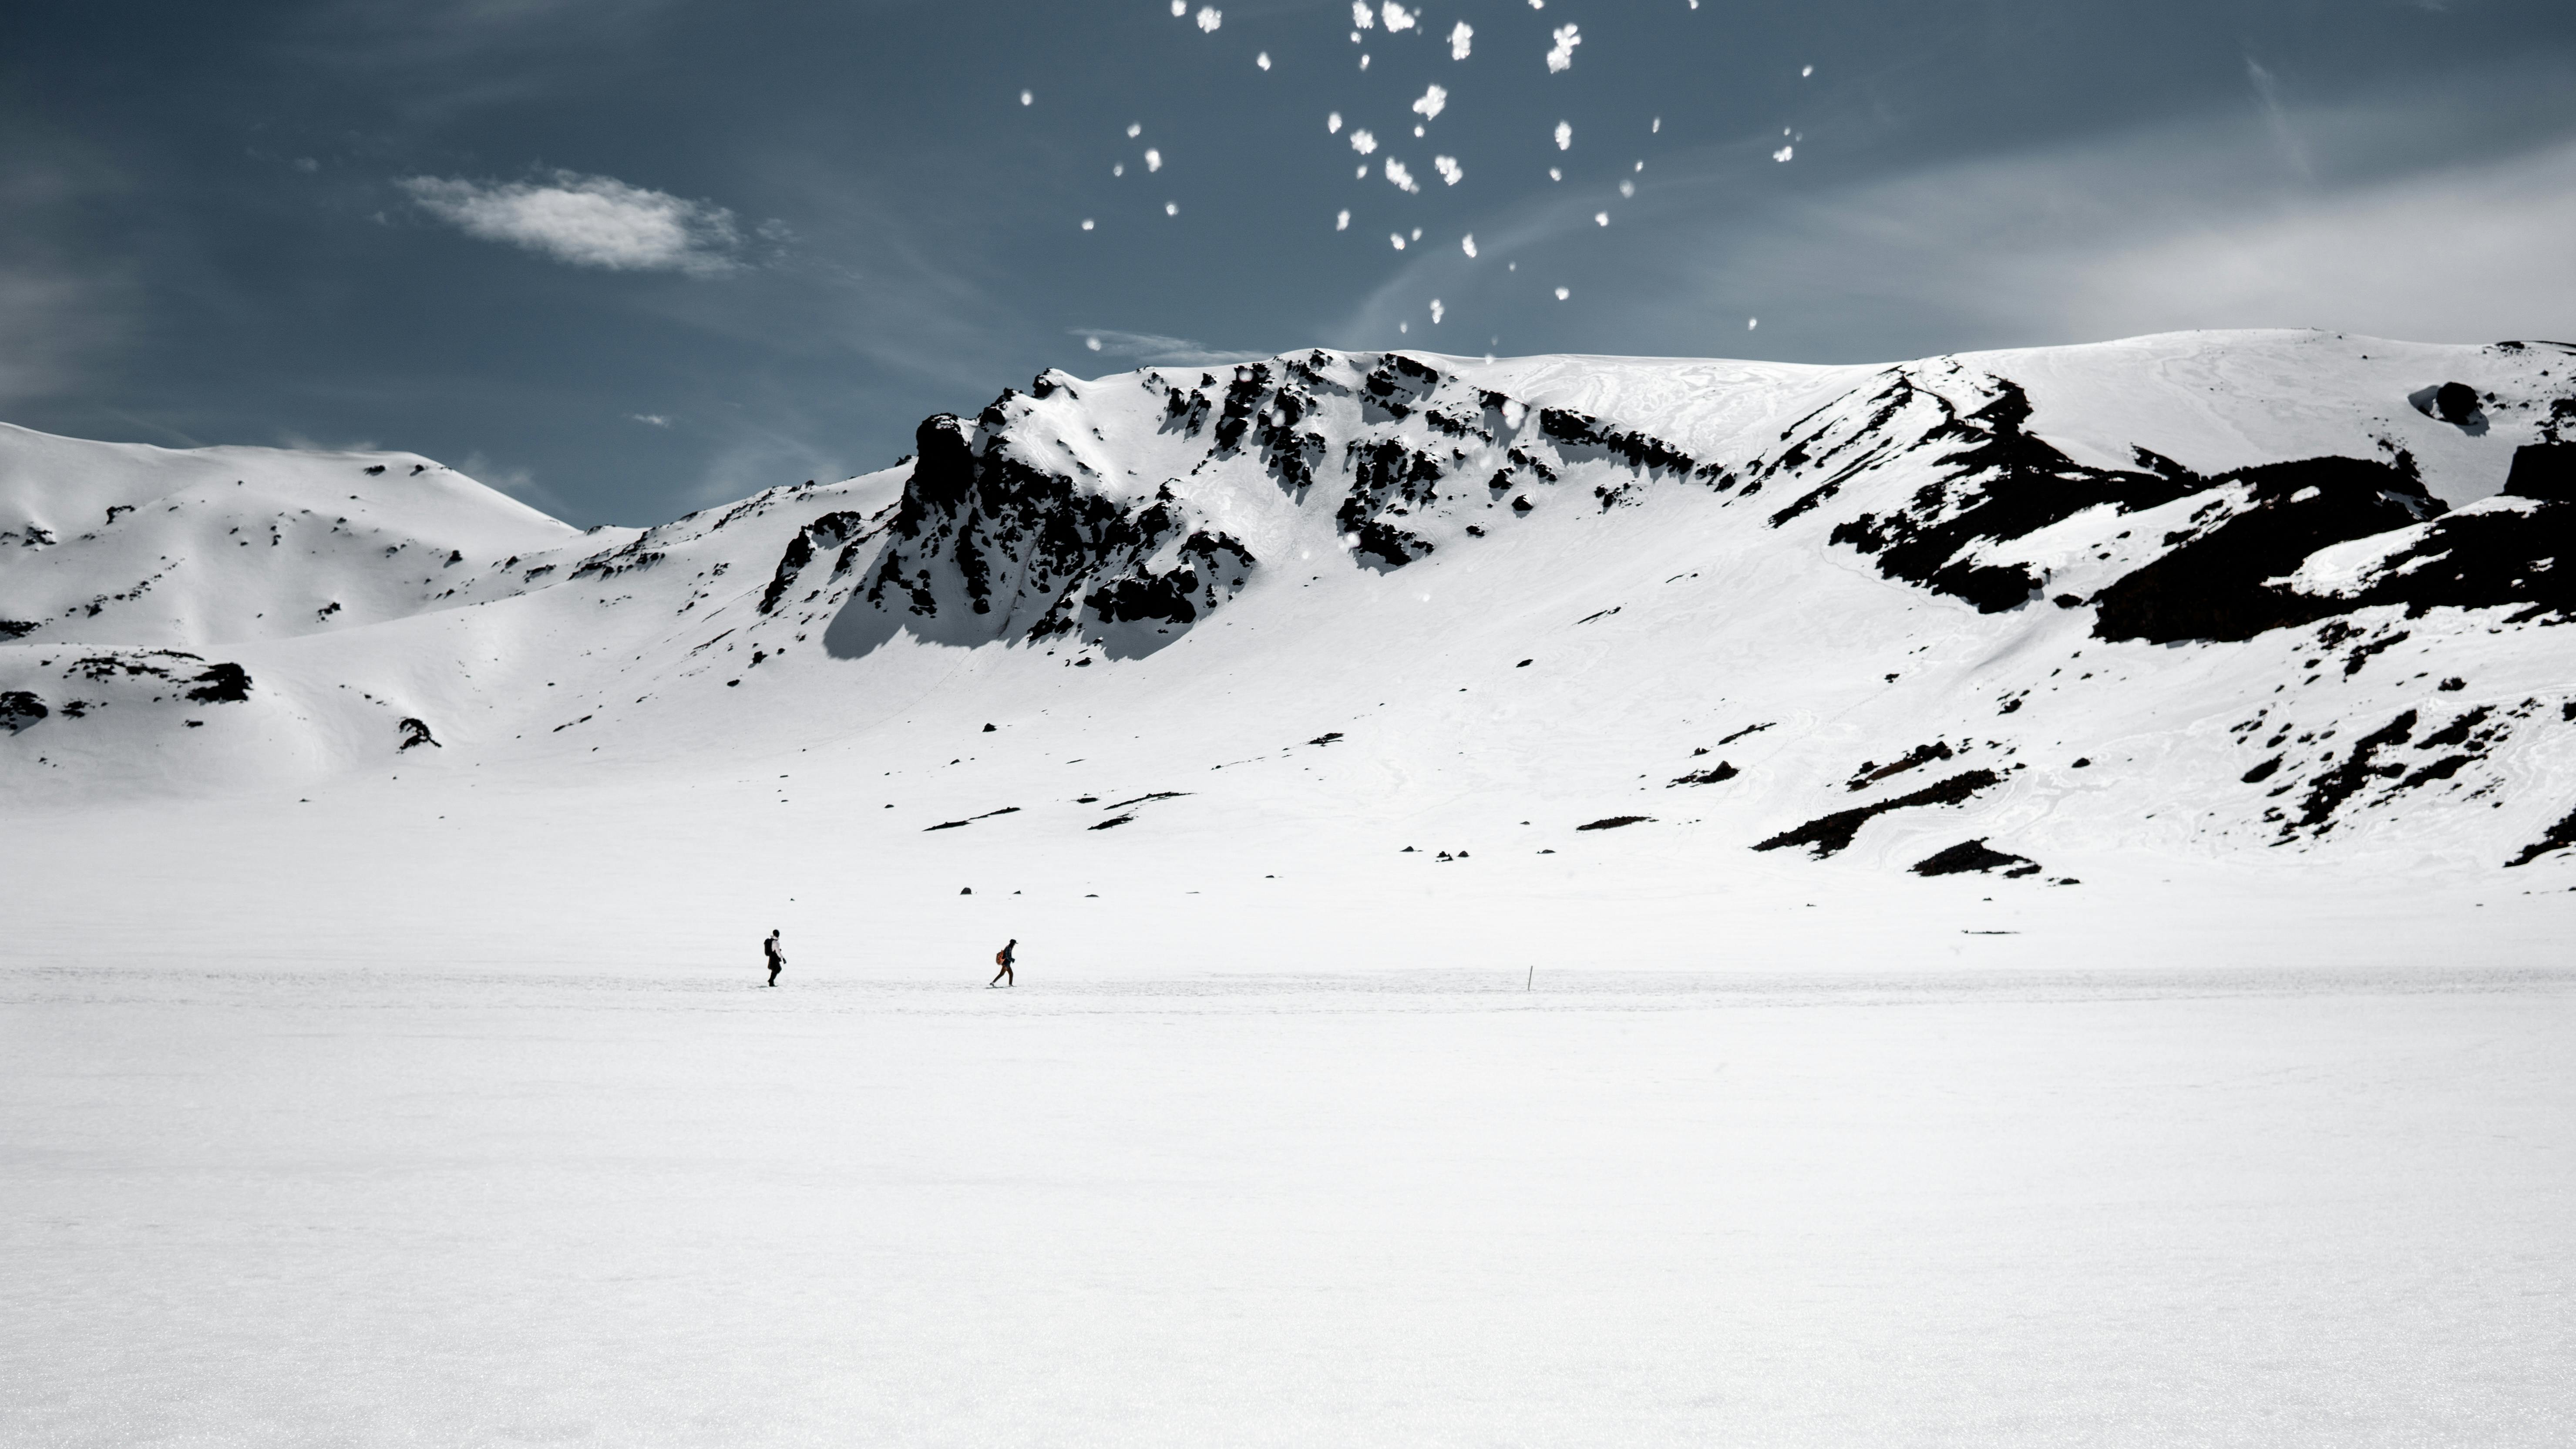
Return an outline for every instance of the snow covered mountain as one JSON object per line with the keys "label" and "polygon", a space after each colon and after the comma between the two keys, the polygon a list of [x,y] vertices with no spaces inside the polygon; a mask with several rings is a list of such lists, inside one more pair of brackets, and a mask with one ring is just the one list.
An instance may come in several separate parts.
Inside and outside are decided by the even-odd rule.
{"label": "snow covered mountain", "polygon": [[923,422],[916,457],[868,477],[784,487],[647,530],[570,528],[414,455],[151,449],[0,430],[0,788],[20,802],[291,798],[392,776],[450,792],[505,776],[553,787],[724,778],[794,760],[776,800],[832,801],[830,830],[853,852],[1049,851],[1160,837],[1167,850],[1351,851],[1453,864],[1619,846],[1683,873],[1730,870],[1754,853],[2070,884],[2148,852],[2218,861],[2271,854],[2576,874],[2576,574],[2576,346],[2433,347],[2316,333],[2203,333],[1862,367],[1564,357],[1498,360],[1310,351],[1227,369],[1158,369],[1085,381],[1052,371],[980,413]]}

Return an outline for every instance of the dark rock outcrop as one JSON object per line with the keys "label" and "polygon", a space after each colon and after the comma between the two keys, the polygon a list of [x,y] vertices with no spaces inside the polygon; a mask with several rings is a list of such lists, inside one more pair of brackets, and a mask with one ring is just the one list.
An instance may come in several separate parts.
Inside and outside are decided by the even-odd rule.
{"label": "dark rock outcrop", "polygon": [[246,702],[252,681],[241,665],[234,663],[214,663],[192,681],[197,687],[187,691],[185,697],[193,701],[208,703]]}
{"label": "dark rock outcrop", "polygon": [[[1169,484],[1141,503],[1122,503],[1073,476],[1033,465],[1016,455],[1003,406],[1008,395],[972,427],[947,414],[921,424],[915,468],[887,530],[888,544],[860,588],[866,604],[942,642],[1076,634],[1100,640],[1120,625],[1146,625],[1165,639],[1201,619],[1245,587],[1256,561],[1247,547],[1220,531],[1191,527],[1186,507]],[[1158,570],[1150,562],[1177,539],[1175,562]],[[792,543],[780,569],[787,577],[803,566]]]}
{"label": "dark rock outcrop", "polygon": [[2541,442],[2522,446],[2516,450],[2503,492],[2508,495],[2562,503],[2576,503],[2576,442]]}
{"label": "dark rock outcrop", "polygon": [[2392,531],[2441,514],[2443,508],[2410,473],[2376,461],[2327,457],[2245,468],[2210,481],[2217,494],[2184,528],[2165,535],[2171,551],[2114,582],[2095,595],[2097,638],[2168,643],[2186,639],[2244,640],[2271,629],[2300,625],[2355,607],[2343,601],[2298,593],[2269,581],[2293,573],[2308,556],[2329,545]]}
{"label": "dark rock outcrop", "polygon": [[28,691],[0,691],[0,729],[5,729],[13,735],[46,719],[52,713],[38,695]]}
{"label": "dark rock outcrop", "polygon": [[1797,845],[1810,846],[1816,859],[1827,858],[1850,846],[1860,828],[1876,816],[1895,810],[1930,805],[1960,804],[1979,791],[1999,783],[2001,777],[1991,770],[1976,768],[1912,793],[1864,806],[1828,814],[1757,843],[1752,849],[1766,851]]}
{"label": "dark rock outcrop", "polygon": [[2041,866],[2025,857],[1998,851],[1989,847],[1983,837],[1962,842],[1942,850],[1910,867],[1913,873],[1929,877],[1974,872],[1985,873],[2001,870],[2008,878],[2039,874]]}
{"label": "dark rock outcrop", "polygon": [[1907,452],[1944,443],[1959,444],[1934,462],[1954,471],[1919,490],[1903,509],[1884,516],[1866,512],[1833,528],[1831,540],[1877,556],[1880,573],[1954,595],[1989,613],[2020,607],[2041,593],[2044,581],[2024,565],[1981,562],[1975,556],[1985,545],[2019,539],[2103,504],[2125,513],[2160,505],[2208,485],[2187,471],[2117,471],[2082,466],[2025,429],[2031,406],[2019,384],[1997,378],[1995,399],[1964,418],[1942,395],[1910,387],[1881,410],[1921,397],[1947,417],[1902,449]]}
{"label": "dark rock outcrop", "polygon": [[2548,830],[2541,839],[2526,846],[2512,859],[2506,862],[2508,868],[2521,867],[2550,852],[2576,847],[2576,811],[2572,811]]}

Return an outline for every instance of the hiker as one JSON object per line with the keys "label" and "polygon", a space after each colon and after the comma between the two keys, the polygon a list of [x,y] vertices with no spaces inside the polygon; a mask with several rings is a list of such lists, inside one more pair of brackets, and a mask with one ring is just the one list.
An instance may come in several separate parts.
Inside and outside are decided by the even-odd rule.
{"label": "hiker", "polygon": [[988,989],[998,985],[1015,985],[1013,966],[1015,956],[1016,938],[1012,938],[997,954],[995,959],[999,968],[994,979],[988,983]]}
{"label": "hiker", "polygon": [[763,944],[770,979],[765,983],[768,987],[776,987],[777,979],[785,964],[779,931],[775,928]]}

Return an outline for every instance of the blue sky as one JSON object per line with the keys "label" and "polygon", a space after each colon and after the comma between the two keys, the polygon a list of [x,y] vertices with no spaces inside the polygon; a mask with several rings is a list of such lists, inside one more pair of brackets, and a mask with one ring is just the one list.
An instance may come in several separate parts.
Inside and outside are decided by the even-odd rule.
{"label": "blue sky", "polygon": [[0,418],[63,433],[165,443],[369,443],[438,455],[575,522],[645,523],[762,487],[886,465],[928,412],[972,409],[1051,365],[1082,374],[1315,345],[1877,360],[2191,327],[2314,326],[2440,341],[2576,335],[2576,8],[2560,0],[2183,0],[2155,5],[2058,0],[1563,0],[1372,6],[1362,31],[1347,0],[942,4],[646,0],[308,0],[212,5],[112,3],[9,6],[0,44]]}

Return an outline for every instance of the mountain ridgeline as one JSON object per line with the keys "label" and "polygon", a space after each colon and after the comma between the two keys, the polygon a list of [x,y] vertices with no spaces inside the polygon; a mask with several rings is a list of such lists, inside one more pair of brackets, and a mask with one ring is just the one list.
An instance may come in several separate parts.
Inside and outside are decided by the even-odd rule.
{"label": "mountain ridgeline", "polygon": [[[2554,631],[2576,616],[2576,350],[2552,343],[2428,349],[2311,334],[2201,334],[1851,369],[1310,351],[1221,367],[1160,368],[1084,381],[1052,370],[969,417],[930,417],[904,465],[843,483],[802,483],[646,530],[571,531],[420,460],[277,455],[295,465],[129,449],[67,484],[66,439],[24,444],[0,494],[0,768],[104,772],[139,749],[202,748],[225,710],[281,709],[225,748],[226,770],[257,778],[324,712],[336,742],[382,713],[389,755],[625,751],[680,724],[728,720],[758,693],[757,734],[832,718],[922,652],[998,650],[989,713],[1081,668],[1096,719],[1134,710],[1222,755],[1240,718],[1191,719],[1169,691],[1243,667],[1262,676],[1255,718],[1327,699],[1381,697],[1491,657],[1511,690],[1540,690],[1551,651],[1587,672],[1457,748],[1548,752],[1650,699],[1680,722],[1743,713],[1734,757],[1642,766],[1654,792],[1680,791],[1737,846],[1834,855],[1902,820],[2069,799],[2126,750],[2129,797],[2189,818],[2193,849],[2317,845],[2341,833],[2449,842],[2495,866],[2576,855],[2576,684]],[[1952,844],[1925,875],[2035,865],[2035,844]],[[1675,822],[1606,797],[1586,828],[1652,831]]]}
{"label": "mountain ridgeline", "polygon": [[[2204,476],[2140,445],[2129,470],[2083,466],[2026,429],[2032,407],[2021,385],[1998,375],[1958,375],[1947,392],[1917,383],[1921,365],[1895,367],[1799,421],[1776,454],[1735,463],[1697,458],[1676,443],[1566,409],[1528,406],[1400,353],[1362,361],[1321,352],[1204,372],[1189,384],[1148,372],[1144,385],[1162,395],[1165,432],[1206,444],[1191,473],[1246,457],[1297,507],[1321,497],[1355,563],[1384,571],[1492,536],[1471,520],[1507,498],[1509,520],[1564,501],[1566,475],[1581,475],[1580,506],[1633,506],[1652,487],[1692,487],[1736,499],[1785,498],[1764,520],[1774,530],[1815,514],[1831,543],[1871,558],[1881,573],[1995,613],[2035,605],[2094,611],[2093,635],[2104,640],[2233,641],[2382,606],[2511,609],[2516,622],[2576,615],[2576,574],[2550,567],[2576,530],[2576,490],[2576,395],[2554,400],[2538,441],[2517,448],[2499,505],[2457,517],[2426,489],[2407,451],[2284,459]],[[1123,507],[1032,402],[1073,392],[1075,381],[1049,373],[1026,395],[1008,391],[972,423],[944,414],[921,425],[920,452],[865,597],[936,626],[944,602],[990,620],[996,636],[1098,634],[1111,623],[1189,626],[1237,593],[1256,562],[1239,541],[1198,521],[1170,484]],[[2120,550],[2121,568],[2078,593],[2056,592],[2033,538],[2083,516],[2121,541],[2151,520],[2153,545]],[[2327,590],[2294,578],[2303,562],[2332,545],[2375,539],[2387,545],[2358,583]],[[1928,479],[1890,507],[1834,509],[1849,484],[1909,463]]]}

